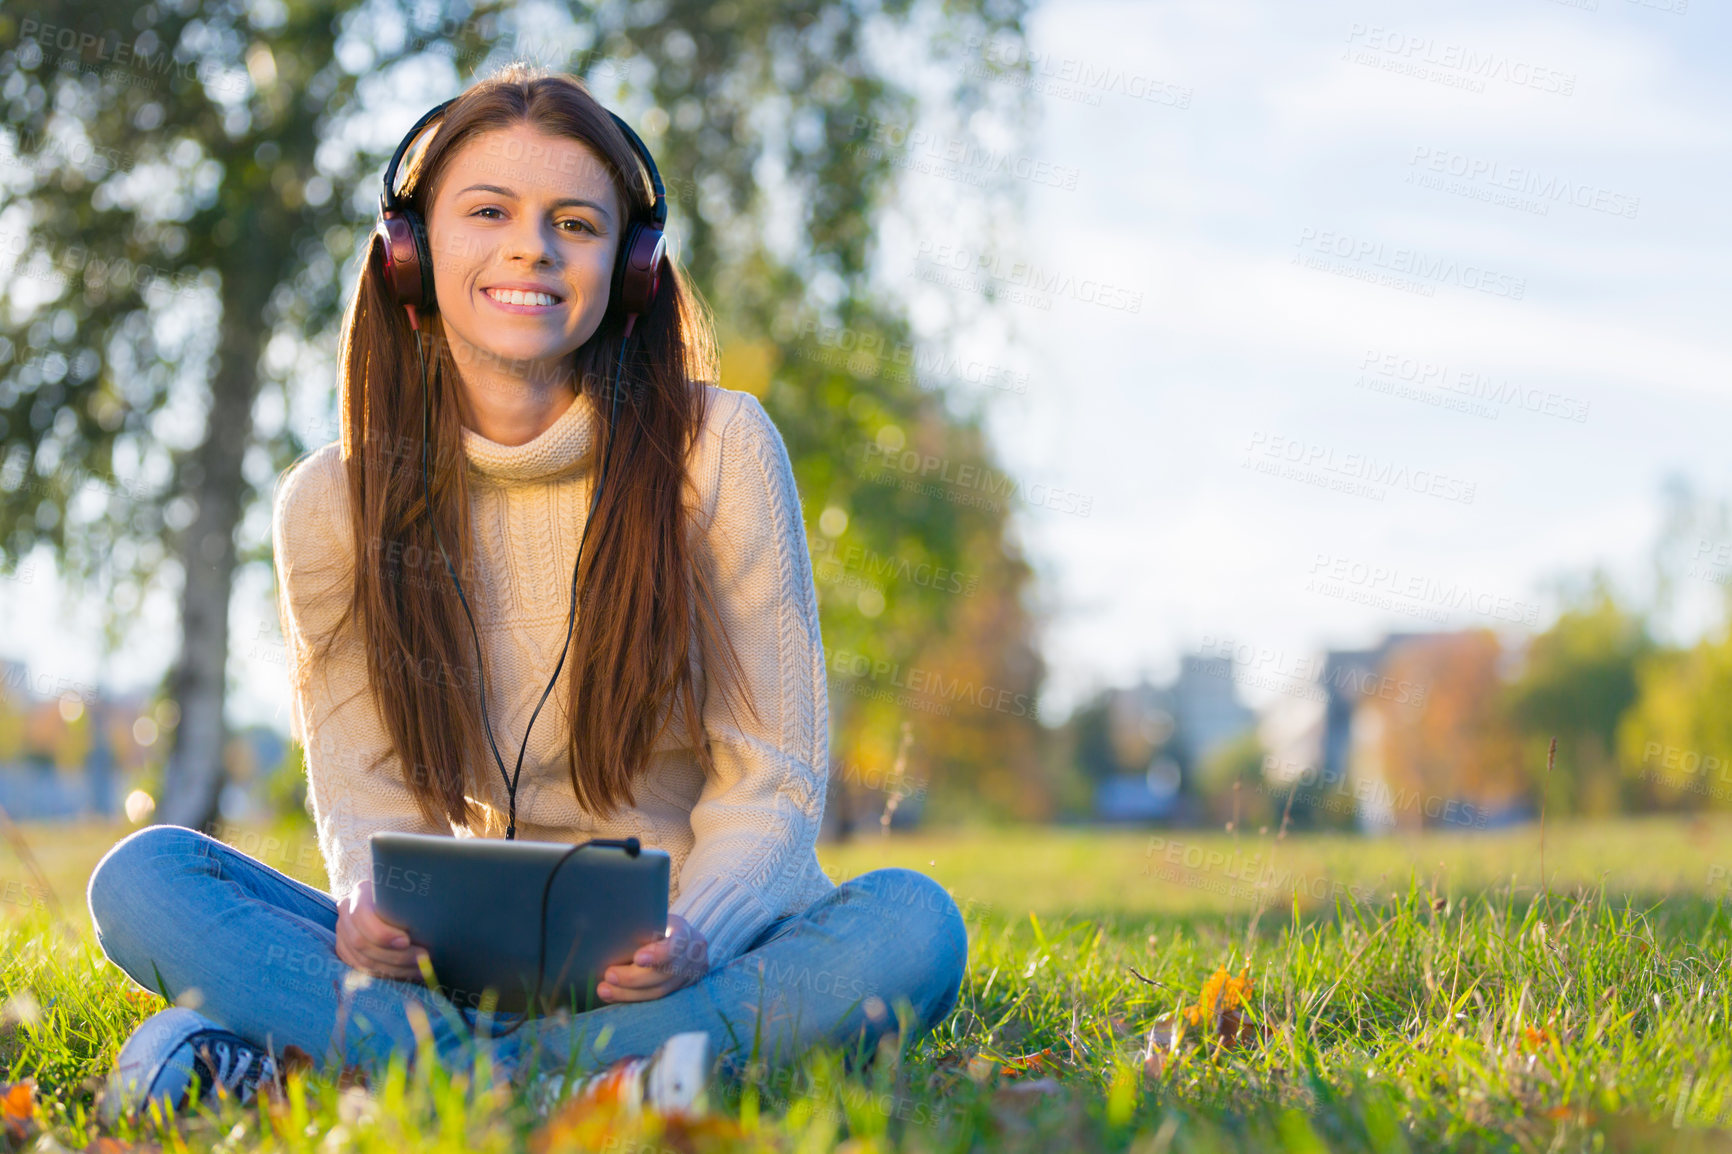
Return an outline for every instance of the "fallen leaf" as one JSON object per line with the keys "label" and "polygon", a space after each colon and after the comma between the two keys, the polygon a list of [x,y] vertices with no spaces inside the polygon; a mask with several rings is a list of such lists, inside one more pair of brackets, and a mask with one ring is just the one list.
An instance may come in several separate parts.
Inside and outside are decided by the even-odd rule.
{"label": "fallen leaf", "polygon": [[33,1079],[25,1079],[9,1085],[0,1085],[0,1122],[7,1137],[15,1144],[22,1144],[35,1128],[35,1095],[36,1085]]}
{"label": "fallen leaf", "polygon": [[1195,1006],[1187,1007],[1184,1012],[1188,1024],[1196,1029],[1218,1024],[1223,1014],[1236,1011],[1246,1004],[1253,987],[1247,971],[1242,977],[1233,977],[1223,965],[1207,980]]}
{"label": "fallen leaf", "polygon": [[1029,1099],[1060,1092],[1062,1086],[1057,1080],[1049,1077],[1010,1082],[998,1089],[994,1096],[996,1101],[1016,1101]]}
{"label": "fallen leaf", "polygon": [[1143,1060],[1143,1070],[1145,1075],[1157,1079],[1163,1076],[1166,1060],[1164,1051],[1159,1047],[1152,1044],[1146,1049]]}
{"label": "fallen leaf", "polygon": [[1036,1052],[1004,1059],[999,1072],[1006,1077],[1016,1077],[1031,1071],[1042,1072],[1050,1065],[1056,1064],[1056,1060],[1050,1047]]}
{"label": "fallen leaf", "polygon": [[614,1095],[577,1094],[563,1102],[529,1140],[531,1154],[561,1154],[565,1151],[595,1149],[665,1149],[687,1154],[726,1149],[744,1138],[744,1131],[738,1122],[721,1115],[690,1116],[645,1109],[635,1115]]}
{"label": "fallen leaf", "polygon": [[1229,1047],[1250,1042],[1262,1036],[1264,1029],[1247,1017],[1253,985],[1248,972],[1235,977],[1221,966],[1205,983],[1195,1005],[1183,1007],[1178,1014],[1160,1017],[1150,1028],[1144,1059],[1146,1071],[1157,1074],[1164,1068],[1164,1058],[1158,1063],[1152,1061],[1152,1056],[1176,1050],[1190,1036],[1204,1042],[1217,1041]]}
{"label": "fallen leaf", "polygon": [[1528,1048],[1536,1050],[1545,1049],[1555,1039],[1549,1026],[1542,1030],[1530,1026],[1524,1028],[1524,1036],[1522,1042],[1523,1048]]}

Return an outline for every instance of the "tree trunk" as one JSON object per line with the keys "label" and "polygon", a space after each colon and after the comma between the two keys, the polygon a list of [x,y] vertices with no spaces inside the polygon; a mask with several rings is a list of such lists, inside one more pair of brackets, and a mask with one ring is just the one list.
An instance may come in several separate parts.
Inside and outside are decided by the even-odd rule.
{"label": "tree trunk", "polygon": [[201,829],[214,822],[224,777],[223,751],[226,740],[226,664],[229,646],[228,614],[236,553],[234,535],[247,489],[242,472],[242,458],[252,436],[252,415],[259,386],[258,367],[264,334],[262,289],[268,291],[275,269],[254,268],[224,276],[224,292],[217,374],[213,383],[206,437],[182,470],[184,489],[196,502],[196,513],[182,540],[181,559],[185,575],[181,607],[183,636],[181,654],[169,676],[169,693],[181,708],[155,821]]}

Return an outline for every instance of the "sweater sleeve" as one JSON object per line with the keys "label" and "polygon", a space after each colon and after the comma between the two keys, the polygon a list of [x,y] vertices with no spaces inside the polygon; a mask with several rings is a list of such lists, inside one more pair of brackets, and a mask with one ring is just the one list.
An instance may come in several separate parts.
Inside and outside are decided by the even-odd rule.
{"label": "sweater sleeve", "polygon": [[324,661],[314,660],[313,647],[343,614],[350,596],[354,574],[341,463],[332,445],[290,469],[279,482],[273,514],[273,561],[277,579],[279,609],[294,700],[294,719],[303,748],[312,809],[332,896],[340,902],[371,873],[370,834],[377,830],[451,834],[449,825],[430,825],[416,803],[379,714],[352,627]]}
{"label": "sweater sleeve", "polygon": [[[804,860],[813,858],[828,777],[828,707],[816,594],[798,495],[788,454],[778,431],[755,397],[744,394],[722,437],[719,486],[704,550],[712,560],[713,589],[720,621],[740,661],[744,683],[726,696],[710,674],[714,659],[706,660],[702,723],[715,766],[689,816],[695,841],[681,868],[679,893],[671,908],[706,936],[712,968],[731,961],[775,917],[805,878]],[[755,704],[756,721],[740,699],[747,694]]]}

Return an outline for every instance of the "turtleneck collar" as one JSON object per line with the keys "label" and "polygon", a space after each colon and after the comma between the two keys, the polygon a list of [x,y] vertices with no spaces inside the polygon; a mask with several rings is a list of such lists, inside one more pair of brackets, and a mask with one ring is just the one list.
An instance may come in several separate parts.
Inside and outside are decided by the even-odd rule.
{"label": "turtleneck collar", "polygon": [[583,469],[588,463],[602,433],[601,422],[589,398],[580,394],[553,424],[528,442],[513,446],[499,444],[465,426],[461,429],[464,449],[471,470],[500,483],[514,483],[546,481]]}

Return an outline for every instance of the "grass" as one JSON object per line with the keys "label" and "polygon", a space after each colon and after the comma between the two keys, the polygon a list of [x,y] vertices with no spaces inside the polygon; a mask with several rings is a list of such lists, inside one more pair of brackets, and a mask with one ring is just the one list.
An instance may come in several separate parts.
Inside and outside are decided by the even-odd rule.
{"label": "grass", "polygon": [[[323,1077],[291,1078],[288,1102],[245,1109],[223,1104],[159,1129],[111,1135],[182,1150],[569,1150],[959,1151],[964,1150],[1732,1150],[1732,911],[1725,902],[1732,821],[1547,822],[1545,886],[1539,884],[1537,829],[1390,839],[1026,829],[869,838],[820,851],[833,878],[892,864],[918,868],[944,882],[966,914],[971,962],[958,1010],[927,1039],[860,1072],[844,1075],[834,1054],[814,1053],[794,1074],[721,1087],[718,1122],[691,1130],[566,1113],[544,1124],[521,1106],[425,1062],[366,1093]],[[90,940],[81,887],[99,853],[125,830],[61,826],[27,830],[48,882],[66,898],[66,923],[29,899],[31,879],[11,856],[0,856],[1,957],[0,1081],[37,1081],[37,1120],[62,1145],[79,1150],[101,1137],[89,1120],[92,1090],[134,1024],[163,1005],[106,963]],[[1221,968],[1250,980],[1241,1031],[1216,1013],[1146,1066],[1151,1027],[1196,1005],[1205,982]],[[323,882],[303,834],[252,832],[229,838],[284,872]]]}

